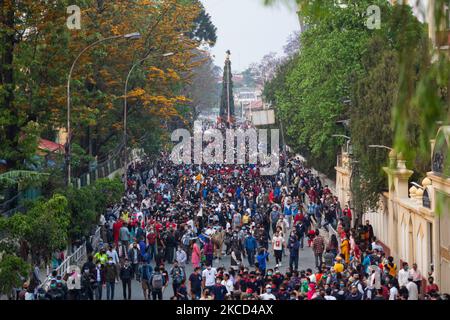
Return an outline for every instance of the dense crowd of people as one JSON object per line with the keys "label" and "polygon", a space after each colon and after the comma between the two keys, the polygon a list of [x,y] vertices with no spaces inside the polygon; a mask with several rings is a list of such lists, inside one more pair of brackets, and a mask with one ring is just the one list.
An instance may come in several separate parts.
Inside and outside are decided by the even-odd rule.
{"label": "dense crowd of people", "polygon": [[[42,288],[33,295],[24,288],[22,296],[31,299],[61,300],[66,299],[115,300],[116,285],[121,283],[123,299],[132,299],[132,282],[139,281],[143,299],[202,300],[391,300],[446,299],[447,295],[441,295],[431,275],[424,286],[424,277],[414,263],[410,269],[406,261],[399,267],[391,256],[387,256],[375,236],[369,221],[355,227],[351,209],[346,205],[342,208],[337,198],[325,184],[296,157],[286,158],[281,156],[279,173],[271,176],[262,176],[257,165],[175,165],[170,161],[168,153],[162,153],[156,163],[142,161],[131,165],[126,177],[128,189],[121,202],[101,216],[102,241],[94,250],[80,270],[74,269],[64,276],[52,275],[47,288]],[[301,260],[312,253],[314,264],[307,268]],[[223,261],[230,261],[226,267]]]}

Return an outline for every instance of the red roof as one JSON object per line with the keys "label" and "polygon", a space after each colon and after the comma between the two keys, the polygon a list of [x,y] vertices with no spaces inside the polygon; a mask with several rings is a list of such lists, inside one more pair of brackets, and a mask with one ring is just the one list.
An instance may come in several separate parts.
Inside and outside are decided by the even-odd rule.
{"label": "red roof", "polygon": [[252,101],[249,106],[249,109],[262,109],[263,107],[263,102],[260,100],[256,100],[258,101]]}
{"label": "red roof", "polygon": [[55,152],[59,151],[60,152],[64,152],[64,146],[60,144],[44,139],[40,139],[38,148],[42,150],[43,150],[51,152]]}

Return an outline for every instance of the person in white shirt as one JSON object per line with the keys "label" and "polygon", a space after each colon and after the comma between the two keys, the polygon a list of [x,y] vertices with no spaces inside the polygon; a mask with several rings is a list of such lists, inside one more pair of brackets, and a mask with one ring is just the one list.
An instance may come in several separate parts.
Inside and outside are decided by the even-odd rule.
{"label": "person in white shirt", "polygon": [[317,281],[315,273],[312,272],[312,269],[308,268],[306,271],[306,275],[310,280],[310,282],[315,284]]}
{"label": "person in white shirt", "polygon": [[384,251],[382,246],[380,245],[379,245],[378,241],[375,236],[371,245],[372,246],[372,250],[379,250],[377,251],[382,252]]}
{"label": "person in white shirt", "polygon": [[397,288],[391,283],[390,282],[388,286],[390,287],[389,294],[389,300],[397,300],[397,299],[399,292]]}
{"label": "person in white shirt", "polygon": [[324,297],[325,300],[337,300],[336,297],[332,296],[331,293],[332,293],[331,288],[327,288],[325,292],[326,292],[326,295]]}
{"label": "person in white shirt", "polygon": [[176,261],[178,261],[180,267],[184,269],[186,264],[187,259],[187,255],[185,251],[179,246],[177,251],[176,252]]}
{"label": "person in white shirt", "polygon": [[281,236],[279,231],[277,231],[273,237],[272,242],[273,249],[276,261],[276,267],[281,266],[282,256],[282,248],[286,246],[284,237],[282,235]]}
{"label": "person in white shirt", "polygon": [[214,268],[209,265],[208,265],[206,269],[202,271],[203,285],[203,289],[206,288],[212,287],[216,284],[215,283],[217,272],[216,268]]}
{"label": "person in white shirt", "polygon": [[35,296],[33,292],[30,292],[28,289],[27,292],[25,294],[25,300],[35,300]]}
{"label": "person in white shirt", "polygon": [[408,282],[406,286],[406,287],[408,290],[408,300],[418,300],[418,288],[415,282],[413,282],[413,278],[411,276],[408,278]]}
{"label": "person in white shirt", "polygon": [[73,269],[70,275],[67,280],[67,288],[69,292],[70,301],[71,300],[79,300],[79,296],[81,288],[81,277],[79,273],[78,273],[76,269]]}
{"label": "person in white shirt", "polygon": [[228,273],[225,273],[224,275],[224,279],[221,284],[225,286],[227,290],[228,294],[232,294],[234,290],[234,285],[233,281]]}
{"label": "person in white shirt", "polygon": [[266,301],[269,300],[276,300],[276,298],[272,293],[272,287],[269,285],[267,285],[265,291],[265,293],[260,296],[261,299]]}
{"label": "person in white shirt", "polygon": [[409,273],[408,268],[408,263],[404,262],[403,265],[402,269],[400,270],[398,274],[398,278],[399,286],[401,287],[406,286],[406,285],[408,282]]}
{"label": "person in white shirt", "polygon": [[116,282],[117,284],[119,280],[120,268],[120,263],[119,256],[114,246],[110,245],[107,250],[106,253],[108,257],[108,258],[112,258],[113,262],[115,265],[117,270],[116,275],[117,273]]}
{"label": "person in white shirt", "polygon": [[100,223],[99,221],[100,226],[104,226],[106,224],[106,220],[104,215],[102,213],[100,216]]}
{"label": "person in white shirt", "polygon": [[375,265],[372,265],[368,268],[370,276],[369,279],[369,285],[373,288],[377,290],[381,289],[381,271],[379,267]]}
{"label": "person in white shirt", "polygon": [[416,263],[414,263],[411,270],[409,272],[409,276],[413,278],[413,281],[417,286],[419,294],[420,294],[421,289],[422,277],[421,272],[419,271]]}

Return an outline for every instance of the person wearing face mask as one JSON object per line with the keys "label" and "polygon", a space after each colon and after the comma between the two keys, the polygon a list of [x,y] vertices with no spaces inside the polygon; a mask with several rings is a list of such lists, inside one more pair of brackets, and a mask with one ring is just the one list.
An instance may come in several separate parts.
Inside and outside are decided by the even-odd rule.
{"label": "person wearing face mask", "polygon": [[398,274],[398,280],[399,286],[400,288],[406,286],[408,282],[409,272],[409,267],[407,262],[404,262],[401,269]]}
{"label": "person wearing face mask", "polygon": [[99,264],[105,265],[107,263],[108,259],[108,255],[106,253],[106,249],[104,248],[102,248],[99,252],[95,254],[94,259],[96,263],[101,263]]}
{"label": "person wearing face mask", "polygon": [[137,243],[135,242],[134,242],[132,247],[128,252],[128,259],[125,260],[127,261],[130,263],[133,276],[134,275],[136,275],[138,270],[139,262],[141,258],[141,253]]}
{"label": "person wearing face mask", "polygon": [[221,301],[225,300],[225,297],[228,293],[228,291],[226,287],[222,283],[222,277],[217,277],[215,281],[215,285],[211,288],[210,292],[215,300],[217,300]]}
{"label": "person wearing face mask", "polygon": [[266,285],[265,291],[266,292],[261,295],[260,296],[261,300],[267,301],[270,300],[276,300],[276,298],[274,294],[272,292],[272,286],[270,285]]}
{"label": "person wearing face mask", "polygon": [[217,273],[217,272],[216,268],[214,268],[209,264],[207,264],[205,270],[203,270],[202,275],[202,287],[203,289],[206,288],[210,290],[211,293],[212,288],[215,284]]}
{"label": "person wearing face mask", "polygon": [[111,243],[107,248],[106,254],[108,257],[109,259],[110,257],[112,258],[117,270],[117,275],[116,282],[117,284],[119,279],[118,277],[120,273],[120,262],[119,257],[117,251],[113,245]]}
{"label": "person wearing face mask", "polygon": [[231,267],[235,270],[239,270],[239,268],[242,263],[242,253],[238,246],[237,245],[233,245],[231,251]]}
{"label": "person wearing face mask", "polygon": [[230,295],[233,293],[234,288],[234,284],[232,279],[231,278],[229,273],[225,273],[224,275],[224,279],[222,281],[222,285],[224,285],[225,286],[227,290],[227,294]]}
{"label": "person wearing face mask", "polygon": [[109,258],[108,263],[105,268],[105,275],[107,294],[107,300],[114,300],[115,281],[117,276],[117,270],[112,258]]}
{"label": "person wearing face mask", "polygon": [[81,277],[78,273],[76,269],[73,269],[69,277],[68,276],[67,284],[69,296],[69,300],[79,300],[80,296],[81,284]]}
{"label": "person wearing face mask", "polygon": [[299,242],[296,234],[295,231],[292,231],[289,240],[288,246],[290,253],[290,255],[289,266],[291,270],[298,270],[299,258],[299,254],[300,242]]}
{"label": "person wearing face mask", "polygon": [[[348,292],[344,282],[342,280],[339,284],[339,286],[338,290],[336,294],[336,299],[342,301],[342,300],[346,300],[346,297]],[[357,292],[357,288],[355,286],[356,290]]]}
{"label": "person wearing face mask", "polygon": [[286,285],[281,285],[278,294],[278,300],[290,300],[290,294],[287,290],[285,286]]}
{"label": "person wearing face mask", "polygon": [[95,289],[96,300],[102,300],[102,297],[103,287],[106,286],[105,267],[105,266],[100,263],[98,263],[93,273],[94,275],[95,282],[95,286],[96,290]]}
{"label": "person wearing face mask", "polygon": [[255,238],[251,233],[252,232],[248,232],[246,239],[245,237],[244,246],[247,254],[248,260],[250,267],[253,267],[255,264],[255,257],[257,246],[257,242]]}
{"label": "person wearing face mask", "polygon": [[122,282],[123,292],[123,300],[127,300],[127,285],[128,287],[128,300],[131,300],[131,280],[133,276],[133,270],[128,259],[125,259],[125,261],[123,265],[120,270],[120,278]]}
{"label": "person wearing face mask", "polygon": [[[84,270],[84,271],[81,277],[81,294],[82,300],[94,300],[94,290],[96,285],[95,274],[92,272],[87,268],[82,270]],[[95,266],[94,269],[95,271]]]}

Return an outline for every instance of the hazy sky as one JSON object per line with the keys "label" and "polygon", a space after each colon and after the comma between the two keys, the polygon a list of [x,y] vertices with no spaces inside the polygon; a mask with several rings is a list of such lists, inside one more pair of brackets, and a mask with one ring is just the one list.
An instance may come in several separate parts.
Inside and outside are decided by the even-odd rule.
{"label": "hazy sky", "polygon": [[252,62],[259,62],[264,55],[272,51],[282,54],[284,46],[288,37],[291,33],[300,29],[299,22],[294,9],[290,9],[285,6],[264,7],[263,0],[200,0],[204,5],[206,10],[211,16],[213,22],[217,28],[218,41],[216,45],[212,50],[212,54],[216,57],[215,62],[218,66],[223,67],[226,50],[230,49],[231,53],[232,65],[233,71],[244,71]]}

